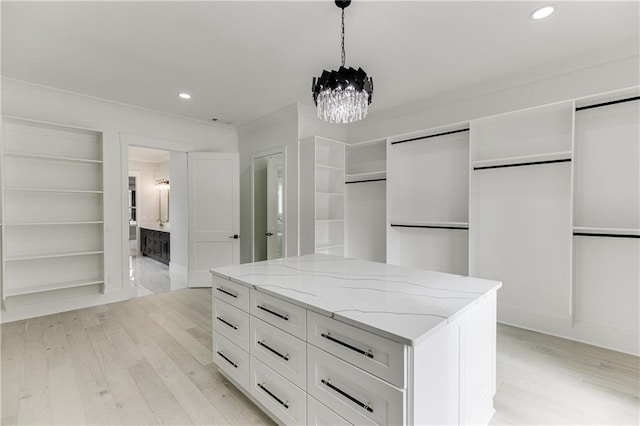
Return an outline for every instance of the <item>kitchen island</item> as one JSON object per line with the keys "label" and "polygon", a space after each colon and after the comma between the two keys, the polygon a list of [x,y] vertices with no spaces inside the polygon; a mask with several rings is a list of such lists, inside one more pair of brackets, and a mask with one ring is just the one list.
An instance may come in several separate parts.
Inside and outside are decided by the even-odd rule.
{"label": "kitchen island", "polygon": [[494,412],[495,374],[496,291],[502,286],[499,282],[333,256],[316,254],[212,269],[213,289],[213,326],[214,360],[223,374],[280,424],[487,424]]}

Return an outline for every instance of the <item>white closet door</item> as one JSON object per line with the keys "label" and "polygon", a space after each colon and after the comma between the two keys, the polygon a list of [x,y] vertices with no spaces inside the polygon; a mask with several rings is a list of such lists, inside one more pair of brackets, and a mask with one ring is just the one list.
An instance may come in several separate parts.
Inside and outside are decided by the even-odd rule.
{"label": "white closet door", "polygon": [[503,287],[498,293],[499,306],[503,308],[498,310],[499,320],[510,323],[522,323],[515,315],[539,314],[566,318],[570,317],[571,275],[571,166],[569,162],[480,170],[473,171],[472,190],[474,198],[473,214],[470,218],[470,276],[503,281]]}
{"label": "white closet door", "polygon": [[237,153],[189,153],[188,161],[189,175],[189,287],[211,287],[210,268],[239,263],[239,158]]}

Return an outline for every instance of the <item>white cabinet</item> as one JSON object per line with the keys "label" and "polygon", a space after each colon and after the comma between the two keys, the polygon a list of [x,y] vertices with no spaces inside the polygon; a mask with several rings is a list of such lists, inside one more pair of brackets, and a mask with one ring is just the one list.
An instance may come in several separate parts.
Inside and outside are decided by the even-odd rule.
{"label": "white cabinet", "polygon": [[344,255],[345,233],[345,145],[340,142],[318,137],[311,137],[299,141],[300,149],[300,254],[321,253],[339,255]]}
{"label": "white cabinet", "polygon": [[7,118],[3,120],[2,175],[2,271],[2,298],[5,306],[29,303],[54,297],[64,297],[104,291],[103,175],[102,152],[102,135],[98,132]]}
{"label": "white cabinet", "polygon": [[392,139],[388,148],[387,213],[389,225],[387,229],[387,263],[396,264],[465,275],[468,271],[469,154],[469,133],[467,127],[452,129],[441,129],[422,135],[399,139]]}

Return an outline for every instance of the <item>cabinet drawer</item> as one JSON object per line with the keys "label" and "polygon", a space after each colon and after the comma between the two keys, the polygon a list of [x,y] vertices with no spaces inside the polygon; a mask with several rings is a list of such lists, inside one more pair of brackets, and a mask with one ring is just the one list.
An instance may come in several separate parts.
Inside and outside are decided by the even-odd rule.
{"label": "cabinet drawer", "polygon": [[283,330],[288,332],[305,341],[306,335],[306,309],[263,293],[251,289],[250,294],[251,303],[250,306],[250,313],[255,316]]}
{"label": "cabinet drawer", "polygon": [[306,396],[305,392],[265,365],[252,356],[250,356],[250,393],[283,423],[289,425],[302,425],[306,423]]}
{"label": "cabinet drawer", "polygon": [[348,426],[353,424],[347,421],[321,403],[316,400],[313,397],[307,396],[307,425],[312,426]]}
{"label": "cabinet drawer", "polygon": [[249,354],[241,349],[230,341],[214,331],[213,336],[213,343],[214,361],[223,372],[245,389],[249,389]]}
{"label": "cabinet drawer", "polygon": [[306,342],[299,339],[253,316],[250,319],[250,353],[271,368],[304,390],[306,389]]}
{"label": "cabinet drawer", "polygon": [[249,329],[250,327],[249,314],[235,307],[220,300],[214,298],[213,303],[213,329],[233,342],[247,352],[249,351]]}
{"label": "cabinet drawer", "polygon": [[406,347],[401,344],[319,314],[309,311],[307,320],[308,324],[307,341],[312,344],[353,364],[374,375],[391,383],[397,387],[404,389],[406,385]]}
{"label": "cabinet drawer", "polygon": [[403,410],[405,402],[404,392],[373,376],[311,345],[307,345],[308,363],[308,393],[346,419],[350,422],[356,424],[368,424],[391,425],[404,424]]}
{"label": "cabinet drawer", "polygon": [[240,284],[212,275],[212,287],[213,296],[230,304],[246,312],[249,312],[249,288]]}

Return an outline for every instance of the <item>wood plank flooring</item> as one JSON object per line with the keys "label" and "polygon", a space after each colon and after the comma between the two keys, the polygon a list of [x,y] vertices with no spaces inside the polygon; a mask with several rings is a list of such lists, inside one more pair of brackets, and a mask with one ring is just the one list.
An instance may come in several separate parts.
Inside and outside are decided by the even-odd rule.
{"label": "wood plank flooring", "polygon": [[[127,301],[5,324],[1,328],[1,401],[0,410],[2,425],[23,424],[88,424],[92,425],[191,424],[273,424],[271,420],[218,373],[211,354],[211,289],[185,289],[135,298]],[[491,424],[639,424],[639,358],[512,327],[498,325],[498,335],[496,412]]]}

